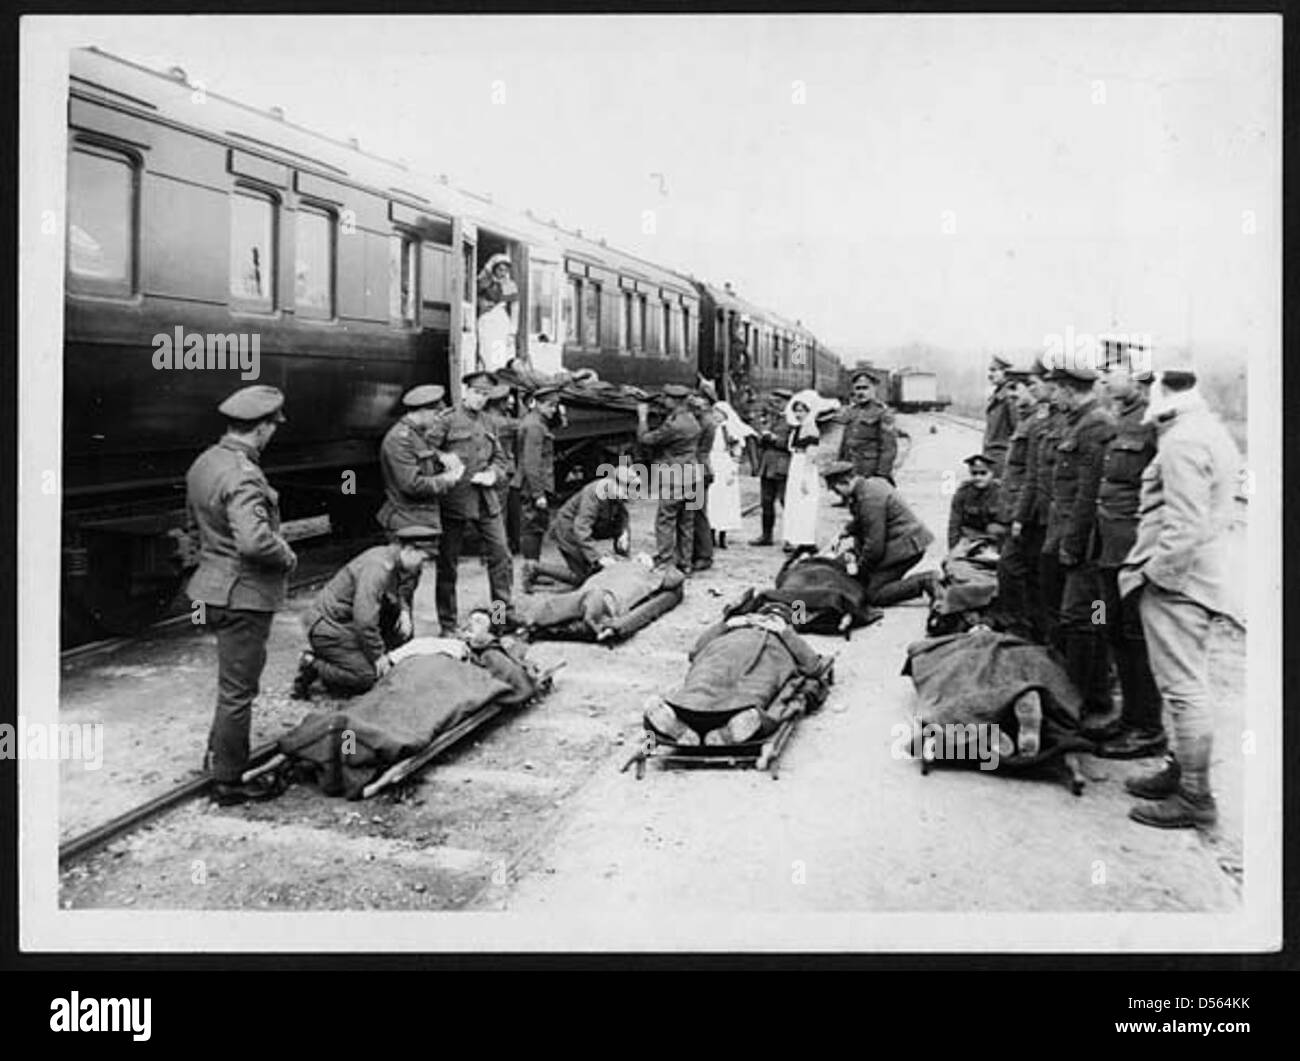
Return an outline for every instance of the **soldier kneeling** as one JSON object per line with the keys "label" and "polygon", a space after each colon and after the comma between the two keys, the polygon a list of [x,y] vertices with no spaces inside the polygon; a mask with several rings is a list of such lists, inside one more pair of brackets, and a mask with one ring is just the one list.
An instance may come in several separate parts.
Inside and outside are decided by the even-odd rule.
{"label": "soldier kneeling", "polygon": [[303,619],[310,647],[301,657],[291,696],[305,700],[318,677],[330,692],[349,696],[369,690],[391,665],[388,652],[410,638],[413,631],[410,610],[404,603],[409,597],[406,584],[415,582],[424,564],[437,556],[438,532],[431,527],[415,525],[397,530],[394,543],[367,549],[338,571],[322,590]]}

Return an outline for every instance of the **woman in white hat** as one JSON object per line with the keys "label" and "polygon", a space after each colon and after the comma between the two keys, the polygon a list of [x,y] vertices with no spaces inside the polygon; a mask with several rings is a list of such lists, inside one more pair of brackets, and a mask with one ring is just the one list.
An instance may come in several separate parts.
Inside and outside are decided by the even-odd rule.
{"label": "woman in white hat", "polygon": [[480,271],[477,281],[478,353],[482,368],[492,372],[504,368],[514,355],[515,322],[512,316],[511,306],[519,299],[518,289],[512,277],[510,257],[503,253],[491,255]]}
{"label": "woman in white hat", "polygon": [[788,444],[792,455],[790,462],[783,505],[783,534],[787,551],[810,552],[816,550],[816,526],[821,489],[817,460],[820,438],[816,417],[822,406],[820,396],[810,388],[794,394],[785,408],[785,419],[791,427]]}
{"label": "woman in white hat", "polygon": [[739,477],[739,461],[747,438],[757,433],[743,422],[729,403],[722,401],[713,406],[713,414],[717,419],[717,428],[714,434],[710,463],[713,473],[713,479],[709,487],[706,509],[715,538],[715,544],[720,548],[726,548],[726,533],[743,529]]}

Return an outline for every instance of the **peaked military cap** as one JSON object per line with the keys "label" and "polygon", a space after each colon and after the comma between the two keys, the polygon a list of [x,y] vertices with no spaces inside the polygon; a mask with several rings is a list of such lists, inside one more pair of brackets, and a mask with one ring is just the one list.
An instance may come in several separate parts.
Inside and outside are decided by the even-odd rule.
{"label": "peaked military cap", "polygon": [[423,525],[411,525],[399,529],[395,534],[395,538],[404,544],[416,545],[426,542],[437,541],[440,537],[440,532],[436,529]]}
{"label": "peaked military cap", "polygon": [[858,369],[853,372],[850,378],[850,383],[857,383],[859,379],[865,378],[874,385],[879,382],[880,377],[878,372],[873,369]]}
{"label": "peaked military cap", "polygon": [[282,422],[286,419],[282,412],[285,396],[280,390],[272,386],[259,384],[242,388],[229,395],[218,407],[219,413],[228,418],[245,421],[258,421],[274,415],[276,422]]}
{"label": "peaked military cap", "polygon": [[783,404],[787,402],[792,398],[793,394],[791,390],[784,388],[775,388],[770,393],[770,398]]}
{"label": "peaked military cap", "polygon": [[668,383],[661,388],[661,392],[664,396],[672,398],[684,398],[690,396],[692,392],[689,388],[683,385],[675,383]]}
{"label": "peaked military cap", "polygon": [[851,462],[835,460],[828,463],[822,470],[822,477],[828,481],[854,472],[855,467]]}
{"label": "peaked military cap", "polygon": [[558,395],[562,389],[560,385],[556,384],[545,384],[536,388],[532,393],[532,397],[539,401]]}
{"label": "peaked military cap", "polygon": [[407,391],[402,398],[403,405],[409,409],[419,409],[434,405],[443,399],[446,390],[443,386],[435,384],[423,384],[415,387]]}
{"label": "peaked military cap", "polygon": [[495,377],[492,373],[485,370],[477,370],[464,375],[461,381],[463,385],[482,390],[490,390],[495,387],[497,382]]}
{"label": "peaked military cap", "polygon": [[1095,369],[1085,366],[1064,364],[1053,369],[1048,378],[1054,381],[1063,381],[1072,380],[1082,382],[1095,382],[1100,376]]}
{"label": "peaked military cap", "polygon": [[511,391],[511,387],[505,383],[498,383],[489,390],[489,399],[494,400],[500,399],[509,395]]}
{"label": "peaked military cap", "polygon": [[978,453],[971,455],[964,459],[963,463],[973,468],[979,465],[983,466],[989,470],[994,470],[995,466],[994,460],[982,453]]}
{"label": "peaked military cap", "polygon": [[1012,368],[1010,361],[1000,355],[995,355],[991,358],[990,367],[998,367],[1004,369]]}

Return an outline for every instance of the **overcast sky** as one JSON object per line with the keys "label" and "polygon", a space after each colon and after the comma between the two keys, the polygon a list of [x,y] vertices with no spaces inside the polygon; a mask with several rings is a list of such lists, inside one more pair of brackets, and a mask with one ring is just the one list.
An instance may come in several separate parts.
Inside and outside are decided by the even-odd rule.
{"label": "overcast sky", "polygon": [[[1238,348],[1256,355],[1275,346],[1280,292],[1280,17],[1000,16],[274,18],[270,17],[64,19],[68,40],[162,66],[178,64],[210,90],[259,106],[282,105],[289,119],[450,178],[460,185],[715,282],[730,280],[750,299],[802,320],[828,342],[872,349],[918,340],[960,349],[1037,348],[1047,333],[1117,329],[1153,333],[1158,344]],[[644,210],[656,211],[654,234],[641,231]]]}

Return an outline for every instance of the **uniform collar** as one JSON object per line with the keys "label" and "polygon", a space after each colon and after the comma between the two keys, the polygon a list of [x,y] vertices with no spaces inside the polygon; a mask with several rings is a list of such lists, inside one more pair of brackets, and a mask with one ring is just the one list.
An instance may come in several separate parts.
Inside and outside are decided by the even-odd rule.
{"label": "uniform collar", "polygon": [[1148,404],[1148,399],[1138,390],[1129,400],[1120,405],[1118,411],[1121,416],[1127,417],[1144,412]]}
{"label": "uniform collar", "polygon": [[1098,401],[1096,395],[1091,395],[1078,406],[1068,413],[1071,422],[1076,422],[1097,407]]}
{"label": "uniform collar", "polygon": [[259,463],[260,452],[255,447],[234,435],[226,434],[221,439],[218,445],[229,450],[243,454],[256,463]]}

